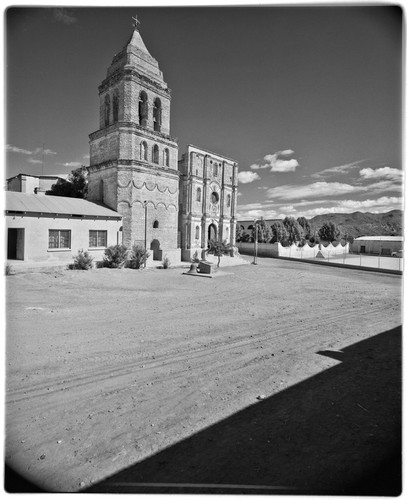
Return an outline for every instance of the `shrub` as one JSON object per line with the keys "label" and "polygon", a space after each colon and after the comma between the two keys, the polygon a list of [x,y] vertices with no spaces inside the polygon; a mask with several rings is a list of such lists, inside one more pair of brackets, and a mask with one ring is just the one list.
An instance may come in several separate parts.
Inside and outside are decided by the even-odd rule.
{"label": "shrub", "polygon": [[138,245],[134,244],[131,249],[128,259],[125,266],[134,269],[139,269],[144,266],[150,254],[146,249]]}
{"label": "shrub", "polygon": [[87,251],[79,250],[77,255],[73,257],[75,263],[68,265],[68,269],[83,270],[88,270],[92,268],[93,266],[93,259],[94,259]]}
{"label": "shrub", "polygon": [[11,265],[7,264],[6,263],[5,270],[5,274],[6,276],[14,274],[14,270]]}
{"label": "shrub", "polygon": [[171,263],[168,257],[166,256],[165,256],[162,262],[162,265],[163,269],[168,269],[170,267]]}
{"label": "shrub", "polygon": [[126,246],[119,244],[106,248],[105,253],[102,264],[102,267],[115,268],[121,268],[125,264],[128,254],[128,250]]}

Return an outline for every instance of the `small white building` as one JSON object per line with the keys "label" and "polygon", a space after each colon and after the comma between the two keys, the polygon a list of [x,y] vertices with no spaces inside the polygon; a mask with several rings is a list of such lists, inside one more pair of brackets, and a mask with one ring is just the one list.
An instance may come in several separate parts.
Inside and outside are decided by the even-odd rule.
{"label": "small white building", "polygon": [[358,254],[373,254],[378,255],[391,256],[393,252],[397,252],[403,249],[404,236],[360,236],[362,237],[355,238],[351,246],[351,252]]}
{"label": "small white building", "polygon": [[69,174],[45,175],[21,174],[11,177],[6,180],[6,187],[7,191],[13,191],[34,194],[45,194],[46,191],[51,190],[53,184],[56,184],[59,179],[66,180]]}
{"label": "small white building", "polygon": [[73,257],[80,250],[88,251],[97,261],[103,259],[105,249],[109,246],[122,242],[122,216],[117,212],[100,204],[88,201],[84,199],[32,194],[9,191],[5,191],[6,239],[6,250],[7,262],[10,264],[22,261],[26,263],[42,263],[48,265],[60,265],[72,263]]}

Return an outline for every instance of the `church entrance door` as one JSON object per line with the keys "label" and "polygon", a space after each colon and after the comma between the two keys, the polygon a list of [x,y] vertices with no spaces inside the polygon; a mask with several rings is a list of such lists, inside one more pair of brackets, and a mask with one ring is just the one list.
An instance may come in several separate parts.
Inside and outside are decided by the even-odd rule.
{"label": "church entrance door", "polygon": [[208,228],[208,241],[213,240],[211,241],[216,241],[217,237],[217,228],[215,224],[210,224]]}
{"label": "church entrance door", "polygon": [[159,240],[155,239],[151,242],[150,248],[153,252],[153,260],[162,260],[162,251],[160,248],[160,244]]}

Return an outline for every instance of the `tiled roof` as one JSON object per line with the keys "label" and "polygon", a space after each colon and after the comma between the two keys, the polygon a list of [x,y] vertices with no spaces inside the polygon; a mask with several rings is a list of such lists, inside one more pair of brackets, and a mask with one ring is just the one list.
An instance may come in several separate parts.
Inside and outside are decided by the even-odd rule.
{"label": "tiled roof", "polygon": [[84,199],[67,197],[53,196],[32,194],[9,191],[5,191],[5,210],[9,212],[16,212],[39,213],[48,214],[71,215],[87,217],[91,217],[122,218],[119,213],[107,207]]}

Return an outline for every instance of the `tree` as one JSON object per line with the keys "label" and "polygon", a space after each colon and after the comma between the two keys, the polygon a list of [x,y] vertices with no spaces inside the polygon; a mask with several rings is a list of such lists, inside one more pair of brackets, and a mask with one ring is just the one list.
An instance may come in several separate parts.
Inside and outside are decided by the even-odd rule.
{"label": "tree", "polygon": [[288,234],[286,229],[284,225],[280,222],[279,221],[272,224],[270,229],[272,234],[271,239],[271,243],[275,243],[278,242],[282,243],[282,244],[286,242],[288,238]]}
{"label": "tree", "polygon": [[261,243],[266,243],[270,240],[272,236],[270,226],[265,222],[263,218],[260,218],[254,225],[252,231],[252,240],[255,241],[256,227],[257,224],[257,241]]}
{"label": "tree", "polygon": [[240,242],[242,239],[244,232],[244,227],[239,224],[237,224],[236,227],[236,238],[235,236],[236,242]]}
{"label": "tree", "polygon": [[334,241],[339,238],[340,234],[340,230],[337,227],[333,222],[329,221],[330,222],[325,222],[321,227],[318,232],[318,234],[321,240],[330,242]]}
{"label": "tree", "polygon": [[85,198],[87,194],[88,188],[85,171],[85,167],[81,167],[76,169],[71,172],[66,180],[62,179],[58,179],[57,183],[52,185],[50,190],[46,191],[46,195],[61,196],[79,198]]}
{"label": "tree", "polygon": [[220,260],[223,255],[225,255],[230,254],[231,248],[231,247],[226,241],[222,242],[212,240],[208,240],[208,248],[204,252],[209,254],[213,254],[214,256],[218,257],[218,261],[217,266],[218,268],[220,265]]}
{"label": "tree", "polygon": [[285,217],[284,221],[283,219],[283,224],[288,234],[287,240],[290,245],[296,242],[301,241],[302,237],[302,231],[301,227],[297,221],[292,217]]}
{"label": "tree", "polygon": [[309,221],[304,217],[298,217],[297,220],[298,224],[301,226],[305,239],[309,239],[310,235],[311,227]]}

